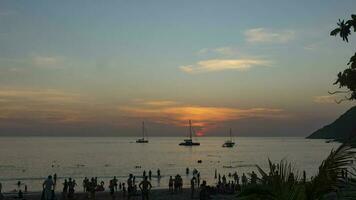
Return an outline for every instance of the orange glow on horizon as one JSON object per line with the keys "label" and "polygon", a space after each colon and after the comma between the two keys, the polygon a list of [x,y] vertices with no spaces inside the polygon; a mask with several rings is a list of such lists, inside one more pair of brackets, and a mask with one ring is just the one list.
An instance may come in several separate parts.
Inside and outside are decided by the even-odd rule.
{"label": "orange glow on horizon", "polygon": [[154,122],[159,123],[177,126],[182,126],[184,127],[189,126],[187,121],[191,120],[197,136],[202,136],[212,129],[217,127],[219,123],[229,121],[255,117],[268,118],[284,118],[286,116],[281,109],[257,108],[243,109],[224,107],[212,107],[204,106],[184,105],[180,103],[175,103],[172,101],[162,101],[162,104],[158,101],[154,101],[154,104],[141,101],[130,106],[119,107],[120,111],[125,113],[128,117],[145,118]]}

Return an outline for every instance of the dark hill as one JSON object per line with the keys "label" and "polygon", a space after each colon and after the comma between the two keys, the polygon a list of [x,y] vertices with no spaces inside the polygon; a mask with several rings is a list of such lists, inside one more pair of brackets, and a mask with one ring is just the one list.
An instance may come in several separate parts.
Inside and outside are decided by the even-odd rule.
{"label": "dark hill", "polygon": [[356,134],[356,106],[355,106],[351,108],[337,119],[337,120],[330,124],[316,131],[306,138],[315,139],[332,139],[341,140],[348,139],[352,134]]}

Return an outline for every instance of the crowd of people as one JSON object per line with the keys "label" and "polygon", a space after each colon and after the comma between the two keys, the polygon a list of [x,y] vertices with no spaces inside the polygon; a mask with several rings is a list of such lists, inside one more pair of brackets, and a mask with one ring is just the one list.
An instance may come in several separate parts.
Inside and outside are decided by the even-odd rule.
{"label": "crowd of people", "polygon": [[[235,194],[241,191],[243,187],[249,184],[257,184],[257,174],[253,171],[247,175],[244,172],[240,178],[237,172],[222,175],[217,173],[217,169],[215,172],[216,185],[209,186],[205,180],[201,180],[200,172],[196,169],[193,169],[191,174],[189,168],[186,168],[186,176],[190,177],[190,194],[191,198],[197,198],[198,195],[200,200],[209,199],[209,195],[222,194]],[[153,177],[151,169],[147,174],[143,171],[140,184],[137,184],[136,177],[131,173],[126,181],[119,182],[116,176],[109,180],[107,187],[109,193],[113,200],[119,195],[126,199],[130,199],[135,196],[142,196],[143,200],[148,199],[152,186],[150,181]],[[85,177],[82,183],[83,191],[87,196],[88,199],[96,199],[96,193],[105,191],[105,183],[102,179],[101,181],[96,177],[89,178]],[[56,200],[57,174],[49,175],[42,184],[43,190],[41,200]],[[77,184],[73,178],[67,178],[69,179],[64,179],[61,199],[69,199],[67,200],[75,199],[75,191]],[[168,185],[169,193],[173,195],[181,193],[183,190],[183,177],[178,173],[177,175],[169,177]],[[161,178],[161,173],[158,168],[156,176],[158,180]],[[19,190],[18,198],[23,200],[23,194],[21,190]],[[2,195],[2,186],[0,182],[0,200]]]}

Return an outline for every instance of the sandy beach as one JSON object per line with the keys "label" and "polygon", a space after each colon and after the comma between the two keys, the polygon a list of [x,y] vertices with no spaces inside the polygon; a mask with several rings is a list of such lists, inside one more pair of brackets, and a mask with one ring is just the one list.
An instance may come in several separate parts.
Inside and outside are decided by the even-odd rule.
{"label": "sandy beach", "polygon": [[[172,194],[167,190],[169,189],[155,189],[150,192],[150,199],[155,200],[168,200],[166,199],[175,200],[198,199],[199,199],[199,195],[197,191],[194,197],[195,198],[191,198],[190,193],[190,189],[185,189],[181,192],[176,193]],[[39,192],[34,192],[32,193],[24,194],[24,199],[29,200],[40,200],[41,198],[41,193]],[[111,196],[110,196],[109,192],[97,192],[96,195],[96,200],[112,200]],[[213,195],[212,194],[211,199],[216,200],[225,200],[236,199],[235,195]],[[82,192],[79,192],[75,194],[75,198],[72,200],[84,200],[88,199],[87,194]],[[6,193],[8,194],[4,194],[5,198],[4,200],[17,199],[17,194]],[[117,192],[115,196],[115,200],[123,200],[128,198],[123,196],[122,192]],[[61,193],[56,193],[57,200],[64,200]],[[141,197],[139,193],[138,195],[131,198],[133,200],[137,200],[141,199]]]}

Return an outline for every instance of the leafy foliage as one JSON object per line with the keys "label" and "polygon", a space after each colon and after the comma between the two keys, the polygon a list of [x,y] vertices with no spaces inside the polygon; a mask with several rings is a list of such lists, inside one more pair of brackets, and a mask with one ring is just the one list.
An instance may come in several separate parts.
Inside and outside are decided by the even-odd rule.
{"label": "leafy foliage", "polygon": [[[345,87],[349,90],[345,92],[335,92],[330,94],[341,93],[347,93],[348,95],[343,99],[337,102],[340,103],[345,100],[356,100],[356,52],[355,55],[351,57],[350,61],[347,63],[348,67],[342,72],[338,73],[336,82],[333,84],[339,86],[339,88],[343,88]],[[330,35],[335,36],[339,35],[343,40],[344,41],[348,42],[348,38],[351,34],[351,30],[353,27],[353,31],[356,32],[356,15],[351,15],[351,19],[345,22],[345,20],[340,21],[340,18],[338,24],[337,22],[338,27],[332,31],[331,31]]]}
{"label": "leafy foliage", "polygon": [[327,158],[322,163],[319,167],[317,175],[308,182],[305,182],[299,179],[297,175],[298,174],[292,164],[284,160],[280,161],[279,163],[275,164],[268,160],[269,166],[269,174],[257,165],[257,168],[261,176],[257,185],[250,185],[243,189],[239,196],[242,199],[254,199],[258,200],[262,199],[273,200],[321,200],[333,195],[338,196],[338,199],[356,199],[356,180],[354,177],[354,173],[349,172],[352,176],[349,178],[346,177],[344,172],[352,168],[353,162],[356,161],[355,157],[356,153],[353,148],[356,146],[356,140],[351,140],[341,145],[338,149],[332,150]]}

